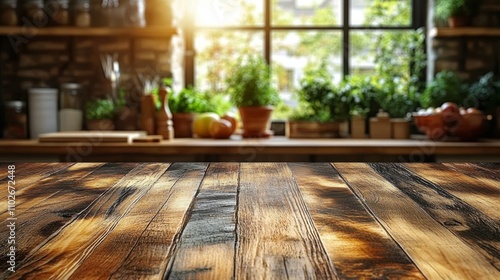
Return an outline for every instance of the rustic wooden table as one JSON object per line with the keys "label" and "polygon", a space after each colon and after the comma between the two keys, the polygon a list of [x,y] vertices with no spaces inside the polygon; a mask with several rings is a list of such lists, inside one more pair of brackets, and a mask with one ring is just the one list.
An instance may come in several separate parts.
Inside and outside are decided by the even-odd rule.
{"label": "rustic wooden table", "polygon": [[18,163],[13,166],[0,163],[0,178],[5,191],[10,182],[11,197],[4,191],[1,195],[0,218],[5,223],[0,229],[1,279],[103,279],[114,278],[187,279],[343,279],[363,278],[390,279],[500,279],[500,164],[489,164],[297,163],[66,163]]}

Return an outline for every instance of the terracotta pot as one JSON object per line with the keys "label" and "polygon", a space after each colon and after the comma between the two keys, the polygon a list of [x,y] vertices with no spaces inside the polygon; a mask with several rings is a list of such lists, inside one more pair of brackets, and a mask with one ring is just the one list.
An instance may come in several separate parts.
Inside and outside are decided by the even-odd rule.
{"label": "terracotta pot", "polygon": [[173,116],[173,120],[174,134],[175,138],[192,138],[193,136],[193,122],[196,115],[193,113],[174,113]]}
{"label": "terracotta pot", "polygon": [[115,126],[113,120],[109,119],[104,119],[100,120],[87,120],[86,123],[87,130],[96,130],[101,131],[110,130],[114,130],[115,128]]}
{"label": "terracotta pot", "polygon": [[238,107],[243,125],[243,138],[264,138],[272,136],[272,132],[269,130],[270,126],[271,115],[273,110],[273,106],[257,106],[253,107]]}
{"label": "terracotta pot", "polygon": [[468,16],[453,16],[448,19],[448,23],[450,28],[455,28],[469,26],[470,24],[470,17]]}

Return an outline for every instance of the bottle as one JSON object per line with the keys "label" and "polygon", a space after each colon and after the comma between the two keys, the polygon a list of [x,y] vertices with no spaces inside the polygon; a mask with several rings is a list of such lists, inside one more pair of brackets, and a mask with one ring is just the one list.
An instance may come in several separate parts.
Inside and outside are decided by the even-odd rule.
{"label": "bottle", "polygon": [[172,118],[172,114],[169,107],[168,102],[169,95],[171,94],[171,89],[161,82],[159,89],[159,96],[161,103],[160,109],[156,114],[156,132],[163,137],[164,140],[172,140],[174,137],[173,123]]}
{"label": "bottle", "polygon": [[5,103],[5,117],[6,125],[4,129],[4,137],[7,139],[23,139],[27,138],[27,125],[26,106],[25,102],[21,101],[9,101]]}
{"label": "bottle", "polygon": [[60,97],[59,126],[59,131],[78,131],[82,130],[83,124],[82,91],[82,87],[80,84],[70,83],[61,85]]}
{"label": "bottle", "polygon": [[0,26],[17,26],[19,22],[18,16],[17,13],[17,1],[15,0],[2,0],[4,1],[0,1]]}

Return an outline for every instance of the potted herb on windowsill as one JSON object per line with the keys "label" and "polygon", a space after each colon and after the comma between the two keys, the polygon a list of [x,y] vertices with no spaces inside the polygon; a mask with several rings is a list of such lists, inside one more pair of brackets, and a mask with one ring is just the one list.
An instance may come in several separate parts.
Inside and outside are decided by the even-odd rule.
{"label": "potted herb on windowsill", "polygon": [[297,93],[299,98],[299,105],[292,114],[288,123],[288,136],[291,138],[327,138],[338,137],[339,133],[339,122],[334,121],[334,117],[331,113],[331,109],[330,104],[334,94],[334,91],[331,77],[325,69],[318,69],[320,70],[308,71],[300,82],[300,88]]}
{"label": "potted herb on windowsill", "polygon": [[478,12],[482,2],[481,0],[436,0],[435,5],[435,19],[439,22],[448,22],[449,27],[461,27],[470,25],[472,19]]}
{"label": "potted herb on windowsill", "polygon": [[190,86],[183,89],[178,93],[171,95],[169,99],[169,106],[173,116],[173,122],[175,138],[193,138],[193,123],[197,114],[210,111],[208,102],[206,95],[191,86]]}
{"label": "potted herb on windowsill", "polygon": [[114,121],[113,121],[115,114],[115,107],[113,101],[109,99],[96,99],[91,101],[87,102],[86,107],[86,126],[88,130],[114,130],[115,128]]}
{"label": "potted herb on windowsill", "polygon": [[234,66],[227,80],[228,89],[230,94],[232,103],[238,108],[243,125],[243,137],[247,138],[263,138],[272,136],[272,132],[269,130],[271,117],[274,106],[278,104],[279,100],[279,96],[277,92],[273,87],[271,81],[271,70],[268,64],[261,57],[255,56],[246,56],[240,60],[242,64]]}

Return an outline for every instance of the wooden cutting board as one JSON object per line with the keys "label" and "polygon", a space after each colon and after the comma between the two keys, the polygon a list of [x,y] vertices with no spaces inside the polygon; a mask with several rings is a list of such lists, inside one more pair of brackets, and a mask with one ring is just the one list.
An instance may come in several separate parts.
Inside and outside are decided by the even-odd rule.
{"label": "wooden cutting board", "polygon": [[74,132],[59,132],[43,134],[39,135],[39,142],[79,142],[83,141],[87,142],[126,143],[133,143],[134,138],[138,138],[146,136],[146,132],[142,131],[76,131]]}

